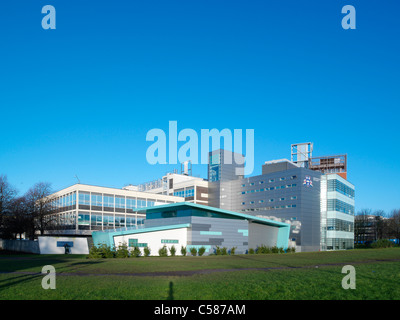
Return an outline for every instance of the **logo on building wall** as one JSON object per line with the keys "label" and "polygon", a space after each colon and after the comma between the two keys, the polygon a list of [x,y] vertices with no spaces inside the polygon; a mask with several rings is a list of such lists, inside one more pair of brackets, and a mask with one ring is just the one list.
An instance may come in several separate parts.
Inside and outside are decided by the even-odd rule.
{"label": "logo on building wall", "polygon": [[306,176],[303,182],[303,186],[304,185],[308,187],[312,187],[313,186],[311,177],[310,176]]}

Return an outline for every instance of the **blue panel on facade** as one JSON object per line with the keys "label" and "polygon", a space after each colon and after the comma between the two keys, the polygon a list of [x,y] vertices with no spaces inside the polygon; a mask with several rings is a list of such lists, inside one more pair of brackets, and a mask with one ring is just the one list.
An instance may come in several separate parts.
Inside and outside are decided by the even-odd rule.
{"label": "blue panel on facade", "polygon": [[66,245],[70,247],[73,247],[73,241],[57,241],[57,247],[64,247]]}
{"label": "blue panel on facade", "polygon": [[214,231],[200,231],[200,235],[222,235],[222,232]]}

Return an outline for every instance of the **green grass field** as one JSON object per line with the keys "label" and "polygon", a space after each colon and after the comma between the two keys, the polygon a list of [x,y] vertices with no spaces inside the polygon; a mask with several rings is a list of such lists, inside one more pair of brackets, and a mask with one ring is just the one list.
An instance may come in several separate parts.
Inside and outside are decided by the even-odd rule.
{"label": "green grass field", "polygon": [[[57,300],[166,300],[170,299],[181,300],[298,300],[306,299],[310,300],[396,300],[400,299],[400,248],[388,248],[386,249],[365,249],[330,252],[298,253],[287,254],[181,257],[158,257],[92,260],[80,255],[14,255],[0,254],[0,300],[44,300],[48,299]],[[41,272],[44,265],[52,265],[56,270],[56,290],[43,290],[41,283],[44,276]],[[345,274],[341,273],[343,265],[354,265],[356,272],[356,289],[343,290],[341,283]]]}

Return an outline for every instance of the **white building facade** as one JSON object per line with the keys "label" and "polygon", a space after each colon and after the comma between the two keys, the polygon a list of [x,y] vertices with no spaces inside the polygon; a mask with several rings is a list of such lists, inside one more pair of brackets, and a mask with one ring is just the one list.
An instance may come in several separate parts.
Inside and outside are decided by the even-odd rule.
{"label": "white building facade", "polygon": [[326,174],[321,176],[321,250],[328,250],[349,249],[354,248],[354,233],[355,197],[355,186],[338,174]]}

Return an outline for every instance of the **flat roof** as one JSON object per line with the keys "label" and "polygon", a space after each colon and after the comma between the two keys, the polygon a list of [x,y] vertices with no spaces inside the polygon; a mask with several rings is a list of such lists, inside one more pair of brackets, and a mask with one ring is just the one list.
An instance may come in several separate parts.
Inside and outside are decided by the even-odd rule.
{"label": "flat roof", "polygon": [[138,210],[138,213],[144,213],[158,211],[164,209],[168,209],[182,207],[189,207],[197,209],[200,209],[232,216],[242,219],[244,219],[252,222],[257,223],[278,227],[288,227],[291,225],[286,223],[258,217],[252,215],[235,212],[213,207],[197,204],[189,202],[179,202],[175,203],[150,207],[142,208]]}
{"label": "flat roof", "polygon": [[181,197],[170,195],[166,195],[148,192],[144,191],[140,191],[107,187],[77,183],[70,186],[55,192],[48,196],[48,198],[55,197],[76,191],[99,193],[115,195],[142,198],[148,198],[157,200],[172,201],[183,201],[185,197]]}

